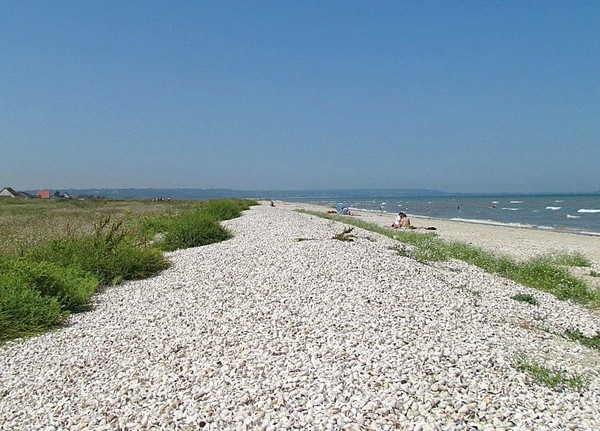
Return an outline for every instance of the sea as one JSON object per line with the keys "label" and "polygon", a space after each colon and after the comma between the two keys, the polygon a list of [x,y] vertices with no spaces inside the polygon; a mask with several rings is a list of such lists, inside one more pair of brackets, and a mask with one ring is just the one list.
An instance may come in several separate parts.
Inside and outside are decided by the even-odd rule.
{"label": "sea", "polygon": [[415,216],[483,224],[566,232],[580,234],[600,236],[600,194],[589,194],[491,195],[487,194],[473,195],[453,195],[448,194],[441,196],[354,196],[350,197],[336,196],[307,196],[284,199],[296,202],[305,202],[334,208],[340,202],[355,210],[390,213],[390,219],[400,211]]}

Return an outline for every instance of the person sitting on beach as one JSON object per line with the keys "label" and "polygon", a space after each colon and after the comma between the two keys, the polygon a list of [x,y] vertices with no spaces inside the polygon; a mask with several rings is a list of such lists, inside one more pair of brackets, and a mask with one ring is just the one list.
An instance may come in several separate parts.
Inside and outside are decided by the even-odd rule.
{"label": "person sitting on beach", "polygon": [[404,228],[411,229],[410,220],[406,214],[402,212],[399,212],[394,223],[393,223],[391,227],[396,228]]}
{"label": "person sitting on beach", "polygon": [[410,220],[406,214],[400,211],[395,221],[392,225],[393,228],[415,229],[436,230],[436,228],[434,227],[418,227],[412,226]]}

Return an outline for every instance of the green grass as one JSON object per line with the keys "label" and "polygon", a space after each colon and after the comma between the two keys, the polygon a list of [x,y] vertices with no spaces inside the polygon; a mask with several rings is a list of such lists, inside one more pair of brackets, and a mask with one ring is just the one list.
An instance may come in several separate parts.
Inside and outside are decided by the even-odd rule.
{"label": "green grass", "polygon": [[511,299],[521,302],[524,302],[535,306],[539,305],[539,301],[532,295],[528,294],[519,294],[512,296]]}
{"label": "green grass", "polygon": [[518,262],[506,256],[501,256],[461,242],[446,242],[439,238],[435,233],[429,232],[397,230],[384,227],[356,219],[320,213],[315,211],[299,210],[299,212],[338,221],[355,226],[387,236],[412,247],[402,247],[399,253],[403,256],[412,258],[421,262],[442,261],[452,258],[464,261],[486,271],[515,281],[525,286],[550,293],[562,300],[571,300],[578,303],[591,305],[596,307],[600,305],[600,293],[592,288],[584,281],[572,275],[564,266],[590,266],[590,261],[580,254],[575,253],[571,254],[565,253],[539,257],[523,262]]}
{"label": "green grass", "polygon": [[89,235],[52,241],[36,248],[27,255],[30,260],[37,262],[50,262],[63,267],[72,267],[94,275],[102,285],[113,285],[125,280],[145,278],[156,274],[169,266],[168,262],[157,248],[137,247],[135,238],[123,226],[122,221],[111,222],[110,217],[107,217],[95,224],[95,231],[93,235]]}
{"label": "green grass", "polygon": [[42,295],[38,292],[26,286],[10,283],[0,280],[0,343],[11,339],[36,335],[60,323],[69,315],[62,311],[57,298]]}
{"label": "green grass", "polygon": [[568,270],[558,266],[554,263],[552,258],[538,257],[531,260],[518,264],[513,271],[503,275],[514,280],[520,284],[550,293],[562,300],[571,300],[583,304],[591,303],[598,300],[598,294],[592,289],[582,280],[570,274]]}
{"label": "green grass", "polygon": [[527,360],[524,356],[520,356],[517,360],[515,368],[519,371],[528,373],[533,379],[542,384],[555,390],[561,390],[568,388],[578,391],[582,391],[586,388],[587,383],[583,376],[576,374],[570,374],[562,370],[551,369],[535,362]]}
{"label": "green grass", "polygon": [[24,258],[0,259],[0,283],[5,286],[18,286],[38,292],[42,297],[55,297],[63,311],[78,311],[88,302],[98,286],[98,279],[86,272],[71,266],[62,266],[49,262],[35,262]]}
{"label": "green grass", "polygon": [[78,200],[0,199],[0,224],[2,231],[0,238],[0,256],[23,256],[33,249],[50,241],[67,239],[72,237],[90,235],[94,233],[94,222],[110,216],[112,220],[123,220],[124,227],[131,231],[143,241],[140,219],[167,214],[175,216],[181,213],[199,208],[204,203],[200,201],[183,201],[177,200],[154,202],[150,200]]}
{"label": "green grass", "polygon": [[[38,334],[63,322],[71,312],[81,311],[99,286],[117,284],[124,280],[144,278],[154,275],[170,265],[161,251],[209,244],[229,238],[231,234],[220,225],[219,221],[237,217],[256,202],[244,200],[228,199],[203,202],[160,204],[161,212],[148,202],[126,201],[117,204],[104,201],[69,201],[34,203],[0,204],[3,211],[0,220],[11,227],[10,233],[19,241],[0,242],[0,342]],[[47,240],[29,240],[36,232],[31,230],[31,223],[37,228],[43,228]],[[148,237],[161,233],[164,237],[157,247],[149,246]]]}
{"label": "green grass", "polygon": [[231,233],[220,225],[220,221],[232,219],[240,216],[242,212],[257,202],[245,200],[228,199],[224,200],[208,201],[197,209],[185,212],[174,217],[170,216],[148,217],[143,220],[143,228],[148,236],[154,236],[162,233],[162,240],[157,244],[161,249],[167,251],[172,251],[177,249],[201,246],[223,241],[231,238]]}
{"label": "green grass", "polygon": [[568,330],[564,333],[568,338],[572,340],[577,341],[586,346],[600,351],[600,333],[599,333],[593,337],[588,337],[584,335],[580,330],[574,329],[576,330]]}
{"label": "green grass", "polygon": [[591,267],[591,261],[586,257],[580,253],[574,252],[572,253],[560,253],[549,255],[547,258],[557,265],[569,266],[574,267]]}
{"label": "green grass", "polygon": [[187,248],[206,245],[226,240],[231,237],[230,232],[221,226],[216,218],[212,215],[200,211],[182,216],[173,222],[164,233],[164,238],[160,244],[161,249],[168,251],[172,251],[178,249]]}

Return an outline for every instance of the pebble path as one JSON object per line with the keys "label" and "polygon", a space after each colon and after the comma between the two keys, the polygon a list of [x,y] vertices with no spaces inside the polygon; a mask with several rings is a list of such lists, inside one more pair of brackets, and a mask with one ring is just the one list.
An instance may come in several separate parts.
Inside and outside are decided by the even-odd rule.
{"label": "pebble path", "polygon": [[[578,329],[590,336],[600,332],[600,318],[585,309],[481,271],[458,261],[426,265],[397,254],[393,240],[356,228],[354,242],[332,239],[345,228],[343,224],[264,204],[252,208],[241,217],[224,223],[235,236],[226,242],[169,253],[173,266],[156,277],[110,288],[94,297],[93,310],[72,316],[66,327],[38,337],[0,346],[0,430],[501,430],[600,429],[600,353],[561,336],[568,329]],[[515,366],[522,360],[582,377],[582,389],[546,387]],[[532,293],[540,303],[537,307],[511,299],[517,293]]]}

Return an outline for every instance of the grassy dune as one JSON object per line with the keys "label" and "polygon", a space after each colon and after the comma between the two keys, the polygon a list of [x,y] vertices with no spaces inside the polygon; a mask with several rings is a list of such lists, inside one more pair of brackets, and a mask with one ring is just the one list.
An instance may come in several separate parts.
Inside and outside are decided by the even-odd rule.
{"label": "grassy dune", "polygon": [[53,201],[23,201],[5,199],[0,201],[0,219],[3,232],[0,242],[0,342],[21,337],[34,335],[60,324],[73,312],[81,311],[100,286],[115,285],[122,281],[149,277],[168,267],[169,263],[163,255],[163,251],[204,245],[225,240],[232,235],[220,225],[220,221],[236,217],[255,202],[233,199],[210,201]]}

